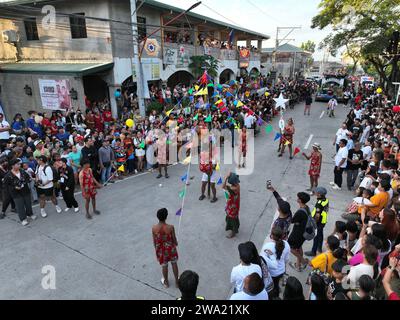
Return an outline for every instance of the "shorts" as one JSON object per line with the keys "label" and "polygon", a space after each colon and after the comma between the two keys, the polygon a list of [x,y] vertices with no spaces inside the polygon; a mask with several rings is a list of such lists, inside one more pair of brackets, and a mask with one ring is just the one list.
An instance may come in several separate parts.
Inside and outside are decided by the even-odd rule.
{"label": "shorts", "polygon": [[[211,176],[211,183],[215,184],[217,181],[217,175],[216,171],[213,171],[212,175]],[[208,175],[205,173],[203,173],[202,180],[202,182],[208,182]]]}
{"label": "shorts", "polygon": [[50,188],[45,189],[41,188],[37,188],[37,192],[38,196],[44,195],[46,197],[53,197],[54,193],[54,188],[52,187]]}

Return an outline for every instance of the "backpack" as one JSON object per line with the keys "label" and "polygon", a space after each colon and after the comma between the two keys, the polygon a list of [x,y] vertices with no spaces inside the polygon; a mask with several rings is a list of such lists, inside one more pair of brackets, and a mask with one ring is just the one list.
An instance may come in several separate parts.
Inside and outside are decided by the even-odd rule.
{"label": "backpack", "polygon": [[59,180],[59,176],[58,172],[53,166],[47,165],[46,165],[43,170],[44,175],[47,177],[46,170],[49,166],[51,168],[53,175],[53,183],[55,183]]}
{"label": "backpack", "polygon": [[305,212],[306,212],[307,216],[307,221],[304,233],[303,234],[304,239],[308,241],[309,241],[313,240],[316,235],[317,226],[316,222],[309,211],[309,210],[304,209],[300,209]]}

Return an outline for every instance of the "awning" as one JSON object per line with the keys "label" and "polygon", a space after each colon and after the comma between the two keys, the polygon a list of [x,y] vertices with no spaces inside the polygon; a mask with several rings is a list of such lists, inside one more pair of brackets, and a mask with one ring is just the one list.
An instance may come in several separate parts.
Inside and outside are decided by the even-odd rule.
{"label": "awning", "polygon": [[0,73],[12,73],[35,74],[53,74],[77,76],[79,77],[93,74],[105,71],[111,70],[115,64],[112,62],[73,63],[31,63],[21,62],[19,63],[8,63],[0,64]]}

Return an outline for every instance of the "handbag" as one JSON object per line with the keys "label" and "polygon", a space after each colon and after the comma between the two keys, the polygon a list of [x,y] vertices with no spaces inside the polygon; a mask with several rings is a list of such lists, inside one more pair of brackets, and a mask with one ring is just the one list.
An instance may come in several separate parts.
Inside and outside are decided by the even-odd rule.
{"label": "handbag", "polygon": [[328,263],[329,263],[327,254],[324,254],[326,258],[326,262],[325,271],[323,272],[319,269],[315,269],[311,271],[307,279],[306,283],[307,285],[311,285],[311,277],[314,275],[318,275],[322,278],[326,285],[328,285],[330,282],[331,275],[327,272],[328,270]]}

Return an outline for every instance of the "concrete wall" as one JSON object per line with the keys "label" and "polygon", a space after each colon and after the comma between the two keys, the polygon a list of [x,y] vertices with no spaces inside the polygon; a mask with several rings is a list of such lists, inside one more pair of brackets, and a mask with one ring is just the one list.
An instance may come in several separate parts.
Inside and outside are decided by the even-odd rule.
{"label": "concrete wall", "polygon": [[[26,74],[2,73],[0,79],[0,85],[2,89],[0,94],[0,98],[5,113],[8,120],[11,121],[14,115],[18,112],[22,114],[24,118],[27,118],[27,112],[34,110],[44,112],[44,111],[51,112],[51,110],[43,110],[39,91],[39,79],[69,80],[71,88],[74,88],[78,93],[78,100],[72,100],[72,103],[75,109],[78,105],[84,109],[84,95],[83,84],[81,78],[76,78],[72,76],[54,75]],[[32,88],[32,96],[26,95],[24,90],[25,84]]]}
{"label": "concrete wall", "polygon": [[[42,21],[43,15],[39,15],[33,10],[32,17],[36,16],[39,40],[31,41],[27,41],[24,23],[20,21],[14,23],[1,19],[0,24],[1,30],[13,29],[18,31],[20,35],[20,43],[24,60],[112,60],[112,52],[110,26],[108,22],[86,19],[87,34],[87,38],[79,39],[72,39],[71,37],[69,17],[57,16],[56,21],[56,28],[48,30],[42,27]],[[56,12],[63,13],[79,13],[84,12],[86,16],[103,17],[108,19],[109,13],[108,0],[96,0],[96,6],[93,5],[93,1],[87,0],[71,0],[63,2],[55,2],[51,4],[56,7]],[[15,47],[0,40],[0,60],[15,58],[16,51]]]}

